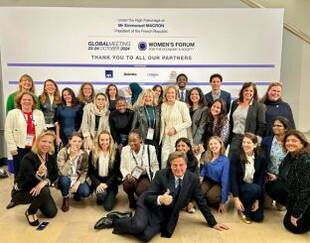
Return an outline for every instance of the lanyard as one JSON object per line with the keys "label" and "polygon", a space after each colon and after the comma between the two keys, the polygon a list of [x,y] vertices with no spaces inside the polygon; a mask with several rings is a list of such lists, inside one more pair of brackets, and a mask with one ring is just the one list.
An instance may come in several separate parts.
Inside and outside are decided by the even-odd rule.
{"label": "lanyard", "polygon": [[147,117],[148,126],[152,128],[155,128],[156,120],[155,108],[153,106],[151,110],[153,111],[153,118],[151,121],[151,117],[149,113],[147,108],[145,107],[144,107]]}
{"label": "lanyard", "polygon": [[[142,167],[143,163],[143,159],[142,161],[144,154],[145,150],[145,146],[143,145],[142,144],[143,148],[141,158],[141,163],[140,167]],[[131,153],[134,160],[136,164],[136,166],[139,166],[137,159],[134,155],[132,150],[131,149]]]}

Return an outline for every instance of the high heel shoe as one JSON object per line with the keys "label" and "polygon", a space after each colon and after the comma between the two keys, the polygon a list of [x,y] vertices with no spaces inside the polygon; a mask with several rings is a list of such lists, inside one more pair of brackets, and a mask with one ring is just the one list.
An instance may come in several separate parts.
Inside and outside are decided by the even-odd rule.
{"label": "high heel shoe", "polygon": [[[29,224],[32,226],[38,226],[39,224],[39,220],[37,219],[35,219],[34,215],[29,215],[28,210],[25,212],[25,215]],[[30,220],[30,217],[32,217],[33,221]]]}

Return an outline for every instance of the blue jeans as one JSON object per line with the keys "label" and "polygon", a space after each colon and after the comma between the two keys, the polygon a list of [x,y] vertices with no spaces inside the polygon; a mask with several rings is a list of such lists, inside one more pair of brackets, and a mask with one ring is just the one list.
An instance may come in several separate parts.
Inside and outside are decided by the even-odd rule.
{"label": "blue jeans", "polygon": [[[63,197],[65,197],[69,195],[69,191],[71,183],[71,178],[66,176],[61,176],[59,177],[58,186],[61,191]],[[75,197],[76,199],[80,199],[82,197],[88,197],[90,194],[90,189],[87,183],[85,182],[80,184],[76,193],[75,192]]]}

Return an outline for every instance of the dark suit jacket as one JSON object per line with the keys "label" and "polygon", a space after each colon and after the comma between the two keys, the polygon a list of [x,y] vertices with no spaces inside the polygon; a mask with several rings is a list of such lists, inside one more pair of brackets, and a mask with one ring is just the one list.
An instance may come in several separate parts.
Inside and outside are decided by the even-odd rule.
{"label": "dark suit jacket", "polygon": [[181,190],[179,196],[175,198],[172,204],[168,206],[163,205],[159,206],[157,204],[157,197],[166,192],[168,188],[173,196],[175,193],[175,178],[171,170],[172,169],[164,169],[157,172],[151,184],[151,187],[143,194],[144,203],[148,209],[147,214],[149,218],[149,224],[156,224],[161,222],[161,235],[164,237],[171,237],[175,229],[178,219],[179,215],[179,211],[186,206],[190,199],[194,199],[198,206],[208,223],[211,228],[216,224],[216,220],[210,212],[207,206],[206,201],[202,195],[198,176],[187,170],[184,176]]}
{"label": "dark suit jacket", "polygon": [[207,121],[207,107],[203,106],[200,106],[194,113],[192,117],[192,131],[193,143],[194,145],[203,144],[204,142],[203,135],[205,134]]}
{"label": "dark suit jacket", "polygon": [[[240,156],[239,153],[235,153],[237,154],[234,154],[231,160],[231,182],[232,192],[234,197],[239,197],[239,186],[245,183],[247,183],[243,181],[245,170],[245,164],[240,160]],[[263,189],[265,170],[266,172],[266,165],[264,157],[256,154],[255,156],[254,163],[255,172],[254,174],[253,183],[260,185]]]}
{"label": "dark suit jacket", "polygon": [[272,145],[273,136],[269,136],[264,138],[263,139],[261,143],[261,146],[264,151],[264,155],[266,160],[266,166],[267,168],[268,164],[272,164],[270,156],[270,153]]}
{"label": "dark suit jacket", "polygon": [[[190,91],[186,89],[185,103],[188,103],[189,97],[189,93]],[[178,97],[181,102],[180,90],[178,93]]]}
{"label": "dark suit jacket", "polygon": [[[137,129],[138,129],[143,139],[144,140],[145,140],[147,135],[148,129],[148,124],[147,115],[144,106],[138,106],[134,111],[134,115],[132,125],[132,130]],[[160,106],[156,106],[158,107],[155,107],[155,130],[154,139],[155,141],[159,141],[160,135],[160,124],[161,120],[160,115]]]}
{"label": "dark suit jacket", "polygon": [[[230,109],[231,101],[231,94],[229,92],[222,90],[221,91],[220,98],[225,101],[226,105],[226,114],[228,114]],[[211,107],[211,105],[213,101],[212,91],[208,92],[205,96],[205,100],[207,101],[208,107]]]}
{"label": "dark suit jacket", "polygon": [[[257,102],[258,101],[253,100],[253,103],[249,107],[246,119],[245,130],[245,132],[249,132],[259,136],[263,137],[265,132],[266,127],[265,112],[265,105]],[[230,130],[231,128],[230,134],[230,138],[233,134],[233,125],[234,123],[233,118],[233,114],[234,112],[237,108],[239,104],[239,100],[235,100],[232,104],[232,106],[230,116]]]}
{"label": "dark suit jacket", "polygon": [[[18,190],[25,191],[29,191],[38,184],[41,179],[40,178],[36,176],[36,173],[41,164],[41,162],[37,154],[35,154],[31,151],[25,155],[21,161],[19,174],[18,175],[16,179],[16,183],[18,188]],[[47,169],[47,177],[43,179],[48,179],[50,182],[50,184],[54,183],[58,177],[58,172],[56,160],[55,156],[49,155],[48,156],[46,165]]]}

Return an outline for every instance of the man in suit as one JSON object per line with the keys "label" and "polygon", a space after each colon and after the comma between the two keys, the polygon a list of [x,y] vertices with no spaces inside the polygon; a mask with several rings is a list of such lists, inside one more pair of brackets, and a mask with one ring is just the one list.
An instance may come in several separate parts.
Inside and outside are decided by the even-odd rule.
{"label": "man in suit", "polygon": [[187,103],[188,103],[189,95],[189,90],[186,89],[186,86],[188,82],[188,79],[186,75],[182,73],[178,75],[176,79],[176,82],[178,86],[179,90],[178,96],[180,101]]}
{"label": "man in suit", "polygon": [[179,216],[180,210],[185,207],[190,199],[194,199],[206,220],[209,226],[217,230],[228,230],[227,226],[223,224],[217,223],[215,219],[208,209],[206,202],[202,195],[198,176],[187,170],[187,159],[185,154],[177,151],[172,153],[169,157],[171,167],[158,171],[151,184],[151,186],[146,192],[142,194],[138,200],[136,211],[134,217],[128,217],[123,213],[113,212],[108,214],[107,217],[100,219],[95,226],[95,229],[114,227],[113,234],[132,234],[143,241],[150,241],[157,233],[161,233],[162,237],[170,238],[174,232]]}
{"label": "man in suit", "polygon": [[212,102],[217,99],[220,98],[225,101],[226,105],[226,114],[228,114],[230,109],[231,99],[231,94],[228,92],[220,89],[222,82],[223,79],[221,75],[216,73],[216,74],[211,75],[210,80],[210,82],[212,90],[205,95],[205,100],[207,101],[208,107],[211,107]]}

